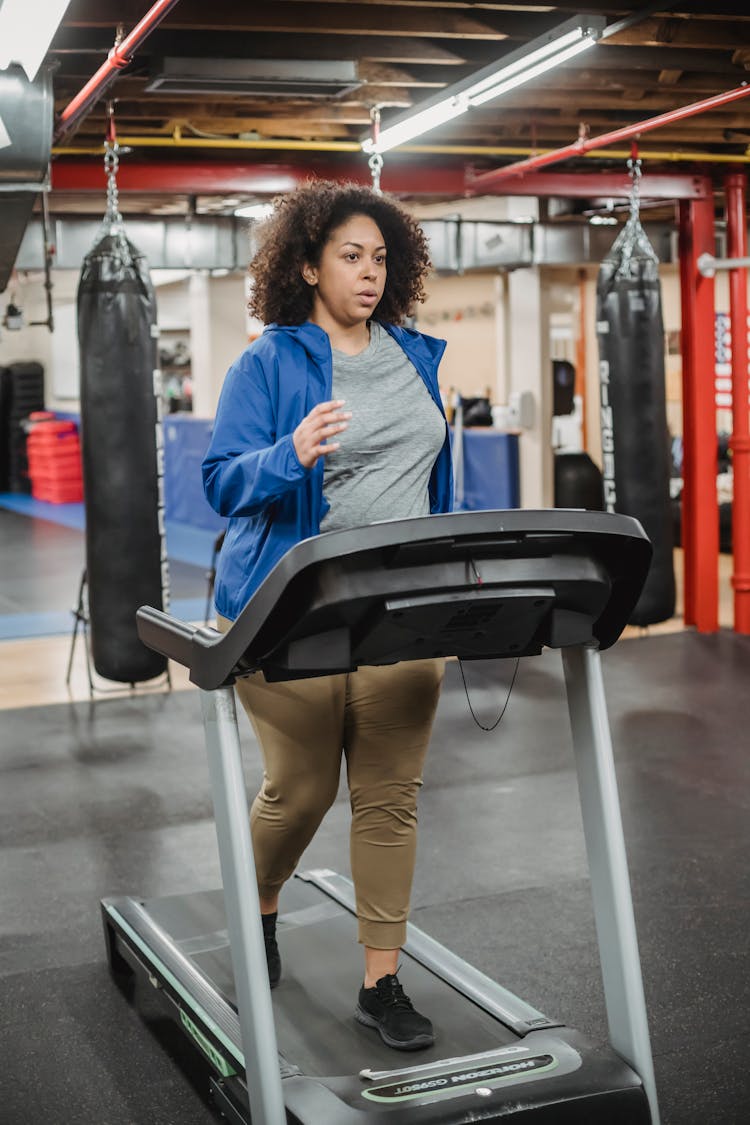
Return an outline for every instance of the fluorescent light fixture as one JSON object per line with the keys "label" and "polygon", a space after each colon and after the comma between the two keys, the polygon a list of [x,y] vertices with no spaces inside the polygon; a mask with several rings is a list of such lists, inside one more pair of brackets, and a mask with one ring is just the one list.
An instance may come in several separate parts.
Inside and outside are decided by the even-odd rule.
{"label": "fluorescent light fixture", "polygon": [[[546,61],[548,67],[550,58],[565,50],[570,45],[582,41],[583,29],[576,27],[533,50],[533,43],[529,45],[530,49],[529,53],[513,62],[503,64],[482,80],[474,82],[466,92],[471,96],[495,86],[500,78],[505,79],[523,73],[525,69],[537,62]],[[558,62],[556,57],[553,66]]]}
{"label": "fluorescent light fixture", "polygon": [[465,112],[468,107],[468,102],[463,94],[443,100],[401,122],[382,130],[377,144],[371,139],[363,143],[362,147],[366,153],[381,153],[434,128]]}
{"label": "fluorescent light fixture", "polygon": [[383,153],[459,116],[473,106],[478,106],[514,89],[572,58],[594,44],[601,36],[606,24],[605,18],[600,16],[575,16],[544,35],[511,52],[502,60],[487,67],[454,86],[420,110],[406,115],[380,131],[376,142],[371,136],[361,142],[365,153]]}
{"label": "fluorescent light fixture", "polygon": [[34,82],[70,0],[36,0],[30,12],[28,0],[4,0],[0,5],[0,69],[6,69],[13,64],[20,64],[30,81]]}
{"label": "fluorescent light fixture", "polygon": [[595,41],[591,38],[585,38],[568,46],[557,54],[549,57],[522,71],[511,76],[481,93],[474,94],[469,96],[469,103],[473,106],[478,106],[515,88],[541,75],[551,69],[576,56],[593,45]]}
{"label": "fluorescent light fixture", "polygon": [[270,215],[273,210],[273,206],[269,203],[254,203],[238,208],[234,210],[234,216],[242,218],[247,218],[256,221],[262,220]]}

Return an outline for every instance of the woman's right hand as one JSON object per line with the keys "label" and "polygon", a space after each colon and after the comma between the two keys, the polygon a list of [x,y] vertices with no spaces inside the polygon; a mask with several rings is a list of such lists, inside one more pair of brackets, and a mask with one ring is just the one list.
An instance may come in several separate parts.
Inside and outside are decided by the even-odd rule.
{"label": "woman's right hand", "polygon": [[300,463],[306,468],[312,468],[321,456],[339,449],[340,443],[325,440],[346,429],[352,412],[342,412],[340,408],[344,405],[344,400],[333,400],[319,404],[302,420],[293,433],[293,444]]}

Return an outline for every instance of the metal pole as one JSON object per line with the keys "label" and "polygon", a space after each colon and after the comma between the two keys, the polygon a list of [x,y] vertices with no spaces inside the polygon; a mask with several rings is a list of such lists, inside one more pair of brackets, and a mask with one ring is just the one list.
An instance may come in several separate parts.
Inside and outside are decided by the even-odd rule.
{"label": "metal pole", "polygon": [[98,99],[120,70],[128,66],[136,49],[142,44],[151,32],[180,0],[158,0],[125,39],[111,51],[107,59],[80,91],[61,112],[54,135],[55,142],[66,136]]}
{"label": "metal pole", "polygon": [[750,635],[750,420],[748,396],[748,312],[746,264],[750,264],[747,254],[746,176],[740,172],[725,176],[725,209],[728,258],[736,260],[729,272],[732,366],[732,435],[729,443],[733,459],[733,495],[732,518],[734,612],[735,632]]}
{"label": "metal pole", "polygon": [[[697,265],[702,276],[707,277],[713,277],[718,270],[731,270],[739,267],[746,268],[750,267],[750,257],[745,256],[726,258],[717,258],[710,254],[703,254],[699,257]],[[744,179],[744,175],[740,174],[740,179]],[[726,182],[731,177],[727,177]]]}
{"label": "metal pole", "polygon": [[582,155],[593,149],[609,145],[724,105],[750,95],[749,84],[634,124],[596,137],[581,139],[567,146],[526,159],[480,175],[467,182],[467,193],[474,195],[492,192],[498,183],[510,177],[522,175],[531,170],[559,162],[568,158]]}
{"label": "metal pole", "polygon": [[699,256],[714,250],[714,214],[713,199],[694,200],[679,203],[679,238],[682,332],[683,459],[682,542],[684,554],[684,619],[686,624],[695,625],[700,633],[718,630],[718,578],[719,524],[716,485],[717,455],[715,393],[714,318],[714,281],[700,274],[697,264]]}
{"label": "metal pole", "polygon": [[611,1045],[638,1073],[649,1101],[652,1125],[659,1125],[659,1113],[641,969],[608,717],[598,649],[576,646],[562,650],[563,662],[585,838]]}
{"label": "metal pole", "polygon": [[253,854],[233,688],[227,687],[212,691],[200,691],[214,808],[230,948],[250,1108],[253,1125],[287,1125],[285,1112]]}

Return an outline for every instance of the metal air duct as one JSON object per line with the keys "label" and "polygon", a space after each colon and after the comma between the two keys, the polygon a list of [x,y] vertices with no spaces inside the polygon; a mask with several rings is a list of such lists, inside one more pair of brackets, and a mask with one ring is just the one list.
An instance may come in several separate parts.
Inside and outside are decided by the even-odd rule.
{"label": "metal air duct", "polygon": [[362,80],[358,78],[356,64],[352,61],[280,60],[227,58],[223,59],[166,57],[158,61],[152,69],[152,76],[146,92],[182,94],[242,95],[246,96],[322,98],[338,97],[362,86]]}
{"label": "metal air duct", "polygon": [[53,104],[51,70],[43,68],[33,83],[29,82],[22,67],[14,65],[0,72],[0,293],[5,289],[25,230],[31,216],[35,199],[42,187],[50,159],[53,122]]}

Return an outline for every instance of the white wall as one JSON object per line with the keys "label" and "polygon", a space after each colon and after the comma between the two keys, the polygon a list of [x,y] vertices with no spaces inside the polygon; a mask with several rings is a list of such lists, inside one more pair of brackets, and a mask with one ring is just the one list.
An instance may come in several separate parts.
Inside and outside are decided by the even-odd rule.
{"label": "white wall", "polygon": [[549,330],[550,302],[549,286],[538,267],[515,270],[508,275],[505,309],[506,333],[507,381],[509,397],[512,393],[528,392],[533,398],[533,424],[521,432],[519,445],[520,463],[521,507],[536,508],[552,506],[553,461],[551,447],[551,413],[552,391]]}
{"label": "white wall", "polygon": [[205,372],[205,381],[201,375],[202,391],[199,399],[196,391],[195,413],[204,417],[212,417],[227,370],[247,345],[250,334],[246,310],[245,274],[233,274],[222,278],[212,278],[208,287],[208,320],[210,327],[210,343],[206,350],[209,365]]}
{"label": "white wall", "polygon": [[417,308],[416,322],[418,330],[447,341],[447,346],[440,368],[440,386],[446,395],[453,389],[467,396],[485,395],[488,390],[493,401],[500,401],[502,378],[497,336],[497,314],[501,296],[498,286],[498,274],[489,272],[454,276],[431,275],[426,286],[426,301]]}
{"label": "white wall", "polygon": [[[193,357],[193,393],[201,415],[212,417],[224,377],[230,364],[247,344],[248,332],[244,275],[240,273],[213,279],[205,273],[174,272],[177,281],[167,281],[170,271],[154,271],[158,324],[165,331],[164,343],[174,342],[176,334],[189,340]],[[55,269],[52,273],[55,332],[50,333],[46,326],[30,326],[31,321],[46,320],[47,312],[43,273],[21,275],[2,297],[2,312],[14,289],[15,302],[23,309],[25,327],[15,332],[0,327],[0,365],[6,366],[14,362],[36,360],[45,369],[45,401],[49,409],[75,411],[79,410],[78,351],[76,316],[76,296],[79,279],[79,271]]]}
{"label": "white wall", "polygon": [[159,285],[156,292],[158,320],[165,342],[185,336],[190,345],[193,394],[193,413],[200,417],[212,417],[227,370],[248,343],[244,273],[234,273],[218,277],[211,276],[208,271],[193,271],[172,283]]}
{"label": "white wall", "polygon": [[11,331],[0,327],[0,365],[6,366],[16,361],[38,361],[45,369],[45,398],[47,406],[54,409],[77,410],[77,346],[75,305],[79,276],[76,271],[53,270],[53,315],[56,325],[56,332],[51,335],[46,326],[31,326],[32,321],[47,320],[47,308],[43,274],[21,275],[14,285],[9,285],[1,299],[3,312],[13,289],[16,304],[23,309],[25,327],[18,331]]}

